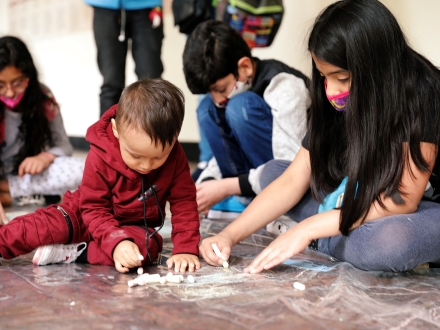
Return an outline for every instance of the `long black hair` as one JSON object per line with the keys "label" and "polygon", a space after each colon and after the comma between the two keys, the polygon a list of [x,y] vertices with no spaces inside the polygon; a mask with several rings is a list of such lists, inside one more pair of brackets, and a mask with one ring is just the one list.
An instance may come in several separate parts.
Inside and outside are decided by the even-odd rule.
{"label": "long black hair", "polygon": [[336,188],[344,176],[348,177],[340,219],[340,231],[346,236],[354,223],[360,219],[364,220],[372,203],[376,201],[384,208],[380,194],[390,198],[397,204],[404,204],[400,184],[403,170],[409,167],[409,154],[404,152],[403,141],[408,143],[411,157],[420,171],[429,171],[428,165],[422,156],[420,146],[422,141],[440,144],[440,71],[409,46],[397,21],[388,9],[377,0],[348,0],[337,2],[326,8],[316,19],[308,40],[308,50],[321,60],[347,70],[351,73],[351,85],[346,114],[334,110],[326,98],[323,79],[313,63],[311,94],[312,98],[310,129],[310,152],[312,171],[311,189],[314,196],[319,199]]}
{"label": "long black hair", "polygon": [[[20,164],[26,157],[36,155],[45,149],[46,145],[53,145],[53,140],[49,125],[49,121],[45,114],[45,103],[49,102],[53,102],[42,90],[38,77],[38,73],[30,53],[24,42],[17,38],[12,36],[0,37],[0,71],[4,70],[7,66],[12,66],[20,70],[29,80],[27,89],[23,98],[17,108],[22,114],[21,118],[22,122],[19,128],[19,135],[17,138],[25,142],[13,160],[14,166],[14,173],[16,173]],[[5,105],[0,101],[0,122],[4,123],[5,117]],[[0,165],[1,175],[4,175],[4,171],[3,164],[0,159]],[[2,149],[0,149],[1,156]]]}

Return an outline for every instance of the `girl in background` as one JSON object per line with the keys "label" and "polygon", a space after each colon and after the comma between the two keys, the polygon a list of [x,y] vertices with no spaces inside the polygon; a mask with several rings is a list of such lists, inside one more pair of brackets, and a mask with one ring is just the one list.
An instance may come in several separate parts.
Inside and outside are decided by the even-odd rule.
{"label": "girl in background", "polygon": [[[300,252],[308,246],[365,270],[406,271],[426,262],[438,262],[440,258],[440,197],[438,149],[440,141],[440,71],[408,45],[396,20],[389,10],[377,0],[348,0],[336,2],[325,9],[316,20],[309,38],[308,47],[313,60],[311,94],[312,100],[309,130],[293,163],[274,160],[265,167],[260,180],[261,187],[267,186],[235,221],[217,235],[204,240],[200,247],[201,254],[208,263],[218,265],[228,258],[233,245],[287,212],[299,223],[278,237],[246,268],[245,272],[256,273],[273,267]],[[214,241],[222,251],[222,259],[216,256],[210,247]]]}
{"label": "girl in background", "polygon": [[[37,195],[47,195],[46,203],[58,202],[62,194],[67,190],[76,189],[81,181],[85,160],[68,157],[72,154],[73,149],[66,134],[59,107],[49,89],[38,81],[38,73],[31,56],[26,46],[20,39],[10,36],[0,38],[0,192],[0,201],[3,206],[31,204],[41,204],[42,199]],[[0,223],[8,222],[3,208],[0,204]]]}

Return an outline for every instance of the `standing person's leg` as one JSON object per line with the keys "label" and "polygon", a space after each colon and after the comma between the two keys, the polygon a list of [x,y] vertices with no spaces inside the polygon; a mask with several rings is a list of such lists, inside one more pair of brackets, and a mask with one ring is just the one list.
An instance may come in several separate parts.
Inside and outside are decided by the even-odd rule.
{"label": "standing person's leg", "polygon": [[200,127],[207,139],[211,148],[213,155],[216,159],[223,177],[232,177],[244,173],[268,161],[273,158],[271,141],[272,137],[272,117],[270,109],[263,99],[254,93],[248,92],[237,95],[230,100],[226,109],[220,109],[215,107],[211,97],[204,98],[200,104],[197,110],[198,119]]}
{"label": "standing person's leg", "polygon": [[331,255],[340,260],[348,262],[360,269],[375,271],[404,271],[412,269],[420,264],[428,262],[438,262],[440,258],[440,204],[422,200],[416,213],[389,216],[382,219],[366,223],[354,230],[347,236],[342,235],[318,240],[318,251]]}
{"label": "standing person's leg", "polygon": [[127,31],[132,40],[132,53],[135,64],[135,71],[138,79],[149,78],[160,78],[163,72],[163,65],[161,59],[161,53],[162,41],[164,37],[163,28],[163,23],[156,27],[153,27],[149,15],[152,9],[139,10],[127,11]]}
{"label": "standing person's leg", "polygon": [[93,26],[94,35],[97,48],[97,60],[99,69],[103,77],[103,83],[101,87],[100,102],[100,116],[113,105],[118,103],[120,96],[125,85],[125,70],[127,50],[127,38],[122,42],[118,40],[121,30],[121,11],[102,8],[94,7]]}

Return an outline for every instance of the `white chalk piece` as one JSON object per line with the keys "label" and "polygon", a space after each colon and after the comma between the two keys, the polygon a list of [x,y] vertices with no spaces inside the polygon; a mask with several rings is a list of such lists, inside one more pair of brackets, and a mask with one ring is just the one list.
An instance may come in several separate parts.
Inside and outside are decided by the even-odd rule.
{"label": "white chalk piece", "polygon": [[222,258],[221,252],[218,247],[215,243],[212,243],[212,247],[214,252],[217,256],[218,257],[223,259],[224,260],[223,264],[222,264],[224,268],[228,268],[229,266],[228,262]]}
{"label": "white chalk piece", "polygon": [[188,282],[191,283],[195,283],[195,279],[193,275],[188,275],[187,278]]}
{"label": "white chalk piece", "polygon": [[140,267],[137,269],[137,273],[140,275],[142,275],[144,271],[142,267]]}
{"label": "white chalk piece", "polygon": [[305,290],[305,285],[303,284],[298,282],[294,282],[293,285],[294,288],[298,290]]}
{"label": "white chalk piece", "polygon": [[167,280],[166,277],[161,277],[159,281],[161,284],[165,284]]}
{"label": "white chalk piece", "polygon": [[166,278],[167,282],[172,283],[181,283],[182,281],[183,276],[179,275],[174,275],[172,276],[167,276]]}
{"label": "white chalk piece", "polygon": [[160,278],[161,278],[160,274],[154,274],[150,275],[146,278],[145,283],[148,284],[156,283],[160,283]]}
{"label": "white chalk piece", "polygon": [[138,254],[138,259],[141,261],[145,260],[144,259],[144,257],[140,254]]}
{"label": "white chalk piece", "polygon": [[133,287],[137,285],[136,281],[134,280],[130,280],[127,282],[128,286],[129,287]]}
{"label": "white chalk piece", "polygon": [[169,277],[171,277],[175,275],[171,272],[170,272],[166,275],[167,279]]}
{"label": "white chalk piece", "polygon": [[145,285],[146,281],[146,278],[144,277],[139,277],[135,279],[136,284],[140,286]]}
{"label": "white chalk piece", "polygon": [[217,256],[217,257],[222,258],[221,253],[221,252],[218,247],[215,243],[212,243],[212,247],[214,252]]}

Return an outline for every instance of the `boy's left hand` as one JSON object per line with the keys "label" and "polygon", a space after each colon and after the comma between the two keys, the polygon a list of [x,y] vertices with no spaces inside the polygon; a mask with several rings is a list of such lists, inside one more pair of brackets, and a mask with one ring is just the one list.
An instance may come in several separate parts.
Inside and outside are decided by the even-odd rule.
{"label": "boy's left hand", "polygon": [[173,268],[173,264],[174,266],[174,272],[180,272],[184,273],[188,267],[188,272],[193,272],[201,268],[200,262],[198,256],[190,254],[177,254],[172,256],[166,261],[166,263],[169,269]]}

